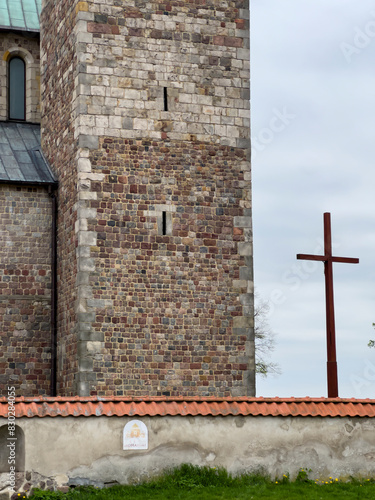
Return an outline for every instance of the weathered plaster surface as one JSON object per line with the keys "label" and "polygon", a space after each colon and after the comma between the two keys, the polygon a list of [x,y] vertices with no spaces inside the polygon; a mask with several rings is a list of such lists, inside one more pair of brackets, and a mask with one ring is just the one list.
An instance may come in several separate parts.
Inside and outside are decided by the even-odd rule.
{"label": "weathered plaster surface", "polygon": [[25,432],[25,469],[49,478],[56,484],[95,484],[101,487],[105,484],[134,482],[158,473],[163,469],[183,463],[213,466],[222,466],[234,474],[261,470],[273,477],[289,472],[293,478],[301,467],[312,469],[311,478],[360,476],[369,477],[375,475],[375,420],[370,418],[272,417],[176,417],[137,417],[147,425],[149,434],[149,449],[142,451],[123,451],[122,446],[122,434],[125,424],[131,419],[127,417],[112,417],[20,418],[17,422]]}

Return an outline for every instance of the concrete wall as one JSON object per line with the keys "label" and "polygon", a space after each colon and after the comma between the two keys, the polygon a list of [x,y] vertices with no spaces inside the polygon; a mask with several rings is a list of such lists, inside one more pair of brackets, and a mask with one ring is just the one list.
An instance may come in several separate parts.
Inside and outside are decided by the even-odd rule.
{"label": "concrete wall", "polygon": [[[18,418],[17,423],[25,433],[25,474],[18,475],[19,488],[23,489],[22,482],[32,483],[46,487],[48,482],[53,487],[69,484],[93,484],[101,486],[107,483],[127,483],[137,481],[159,472],[163,469],[183,463],[212,466],[222,466],[234,474],[255,471],[260,469],[274,477],[289,472],[293,478],[300,468],[311,468],[311,479],[330,477],[345,478],[352,476],[370,477],[375,475],[375,419],[368,418],[330,417],[254,417],[250,416],[204,417],[135,417],[147,425],[149,437],[149,449],[140,451],[123,451],[122,446],[124,425],[132,419],[128,417],[102,417],[70,417]],[[7,488],[7,474],[0,474],[0,492]],[[0,426],[6,424],[6,419],[0,419]]]}

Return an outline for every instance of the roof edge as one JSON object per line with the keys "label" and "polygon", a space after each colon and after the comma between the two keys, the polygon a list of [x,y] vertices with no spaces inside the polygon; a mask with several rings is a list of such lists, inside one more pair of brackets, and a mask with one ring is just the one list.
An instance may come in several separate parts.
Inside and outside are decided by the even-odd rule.
{"label": "roof edge", "polygon": [[14,32],[26,34],[29,33],[35,34],[39,34],[40,36],[40,29],[35,29],[29,28],[25,29],[25,27],[21,27],[11,26],[0,25],[0,31],[3,32]]}
{"label": "roof edge", "polygon": [[[131,397],[117,396],[89,396],[85,397],[79,396],[58,396],[54,397],[40,395],[42,396],[21,396],[13,398],[15,402],[108,402],[250,402],[282,403],[285,402],[300,402],[335,403],[366,403],[375,404],[375,399],[365,398],[361,399],[353,398],[346,398],[308,397],[261,397],[250,397],[246,396],[238,397],[221,397],[209,396],[207,397],[193,396],[188,397],[184,396],[135,396]],[[6,402],[8,397],[0,397],[0,403]]]}
{"label": "roof edge", "polygon": [[16,180],[12,180],[0,179],[0,184],[20,186],[22,185],[25,186],[40,187],[44,187],[46,188],[50,186],[57,188],[58,186],[58,181],[54,180],[55,181],[48,181],[42,182],[34,181]]}
{"label": "roof edge", "polygon": [[294,398],[198,398],[154,397],[134,398],[114,397],[110,398],[90,397],[30,397],[8,398],[2,397],[0,401],[0,417],[7,418],[10,407],[15,414],[16,418],[27,417],[99,417],[103,416],[128,417],[183,416],[216,416],[291,417],[350,417],[375,418],[375,399],[364,399]]}

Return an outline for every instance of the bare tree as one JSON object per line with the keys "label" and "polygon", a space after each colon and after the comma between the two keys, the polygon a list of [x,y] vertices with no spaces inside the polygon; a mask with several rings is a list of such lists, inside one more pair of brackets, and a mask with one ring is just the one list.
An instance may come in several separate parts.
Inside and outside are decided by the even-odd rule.
{"label": "bare tree", "polygon": [[279,365],[269,360],[270,353],[275,349],[276,340],[275,339],[276,335],[271,328],[268,321],[268,316],[270,308],[269,303],[265,300],[260,298],[256,292],[255,297],[254,322],[255,326],[255,353],[256,373],[266,377],[270,374],[280,374],[281,372]]}
{"label": "bare tree", "polygon": [[[368,347],[375,347],[375,340],[370,340],[368,343]],[[374,323],[372,325],[375,329],[375,323]]]}

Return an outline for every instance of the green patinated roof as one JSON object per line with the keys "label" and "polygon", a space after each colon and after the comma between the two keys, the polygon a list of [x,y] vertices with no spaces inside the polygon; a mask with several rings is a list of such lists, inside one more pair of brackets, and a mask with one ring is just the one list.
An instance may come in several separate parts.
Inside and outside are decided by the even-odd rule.
{"label": "green patinated roof", "polygon": [[0,0],[0,28],[6,28],[25,31],[39,31],[40,27],[39,22],[39,18],[41,10],[41,6],[42,0]]}

